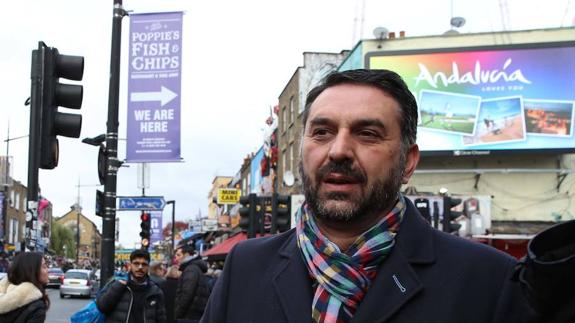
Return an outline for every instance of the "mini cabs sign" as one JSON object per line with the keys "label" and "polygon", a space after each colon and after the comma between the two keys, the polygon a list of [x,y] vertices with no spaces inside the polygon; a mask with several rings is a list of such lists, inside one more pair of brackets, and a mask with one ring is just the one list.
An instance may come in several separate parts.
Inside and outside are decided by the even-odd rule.
{"label": "mini cabs sign", "polygon": [[239,189],[225,188],[218,190],[217,200],[217,204],[235,204],[239,203],[239,201],[241,194],[241,190]]}

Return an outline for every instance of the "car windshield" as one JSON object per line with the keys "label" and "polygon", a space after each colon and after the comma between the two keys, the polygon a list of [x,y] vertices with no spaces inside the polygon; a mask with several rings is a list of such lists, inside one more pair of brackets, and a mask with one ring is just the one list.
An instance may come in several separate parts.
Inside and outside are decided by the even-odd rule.
{"label": "car windshield", "polygon": [[89,276],[85,273],[81,272],[68,272],[65,274],[65,278],[70,279],[70,278],[75,279],[87,279],[88,277]]}
{"label": "car windshield", "polygon": [[48,271],[50,273],[54,273],[61,274],[64,272],[59,268],[49,268]]}

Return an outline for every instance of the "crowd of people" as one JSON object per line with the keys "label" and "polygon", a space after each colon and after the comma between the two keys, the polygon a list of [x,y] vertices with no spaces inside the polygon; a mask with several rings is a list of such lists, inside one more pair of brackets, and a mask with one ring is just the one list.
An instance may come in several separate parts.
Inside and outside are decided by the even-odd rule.
{"label": "crowd of people", "polygon": [[[199,321],[209,298],[213,282],[220,271],[209,267],[195,249],[193,243],[177,245],[171,265],[158,261],[152,262],[148,250],[136,249],[130,255],[126,275],[113,277],[107,282],[103,282],[95,301],[98,309],[105,315],[107,322],[178,322],[183,323]],[[0,258],[0,266],[7,271],[6,277],[0,280],[0,322],[39,323],[44,322],[50,306],[50,301],[46,293],[45,286],[48,282],[48,268],[49,260],[40,252],[22,252],[15,256],[11,262],[4,257]]]}

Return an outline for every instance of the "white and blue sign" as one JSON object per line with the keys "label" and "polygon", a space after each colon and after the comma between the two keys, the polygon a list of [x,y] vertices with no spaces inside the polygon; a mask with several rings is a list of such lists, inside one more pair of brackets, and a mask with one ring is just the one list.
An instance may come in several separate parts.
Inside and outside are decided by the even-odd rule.
{"label": "white and blue sign", "polygon": [[163,197],[159,196],[160,197],[155,197],[149,196],[151,197],[118,197],[119,202],[118,209],[119,210],[161,210],[165,207],[166,203]]}
{"label": "white and blue sign", "polygon": [[128,75],[128,108],[126,161],[139,163],[146,162],[168,162],[181,161],[180,152],[180,127],[182,36],[182,12],[171,12],[169,13],[137,14],[130,14],[130,21],[129,68]]}

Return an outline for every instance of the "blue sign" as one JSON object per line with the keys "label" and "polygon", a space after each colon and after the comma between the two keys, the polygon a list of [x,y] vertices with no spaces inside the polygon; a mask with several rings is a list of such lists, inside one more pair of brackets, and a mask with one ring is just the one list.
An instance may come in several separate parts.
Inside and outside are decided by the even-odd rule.
{"label": "blue sign", "polygon": [[153,211],[155,212],[150,212],[151,215],[150,228],[151,233],[150,238],[150,247],[153,249],[154,244],[159,241],[163,240],[162,223],[162,219],[163,215],[162,211]]}
{"label": "blue sign", "polygon": [[130,14],[129,68],[128,75],[128,105],[127,140],[126,161],[131,162],[180,162],[180,127],[182,36],[182,12],[171,12],[168,13]]}
{"label": "blue sign", "polygon": [[163,210],[166,204],[164,198],[160,196],[161,197],[118,197],[119,203],[118,210]]}

